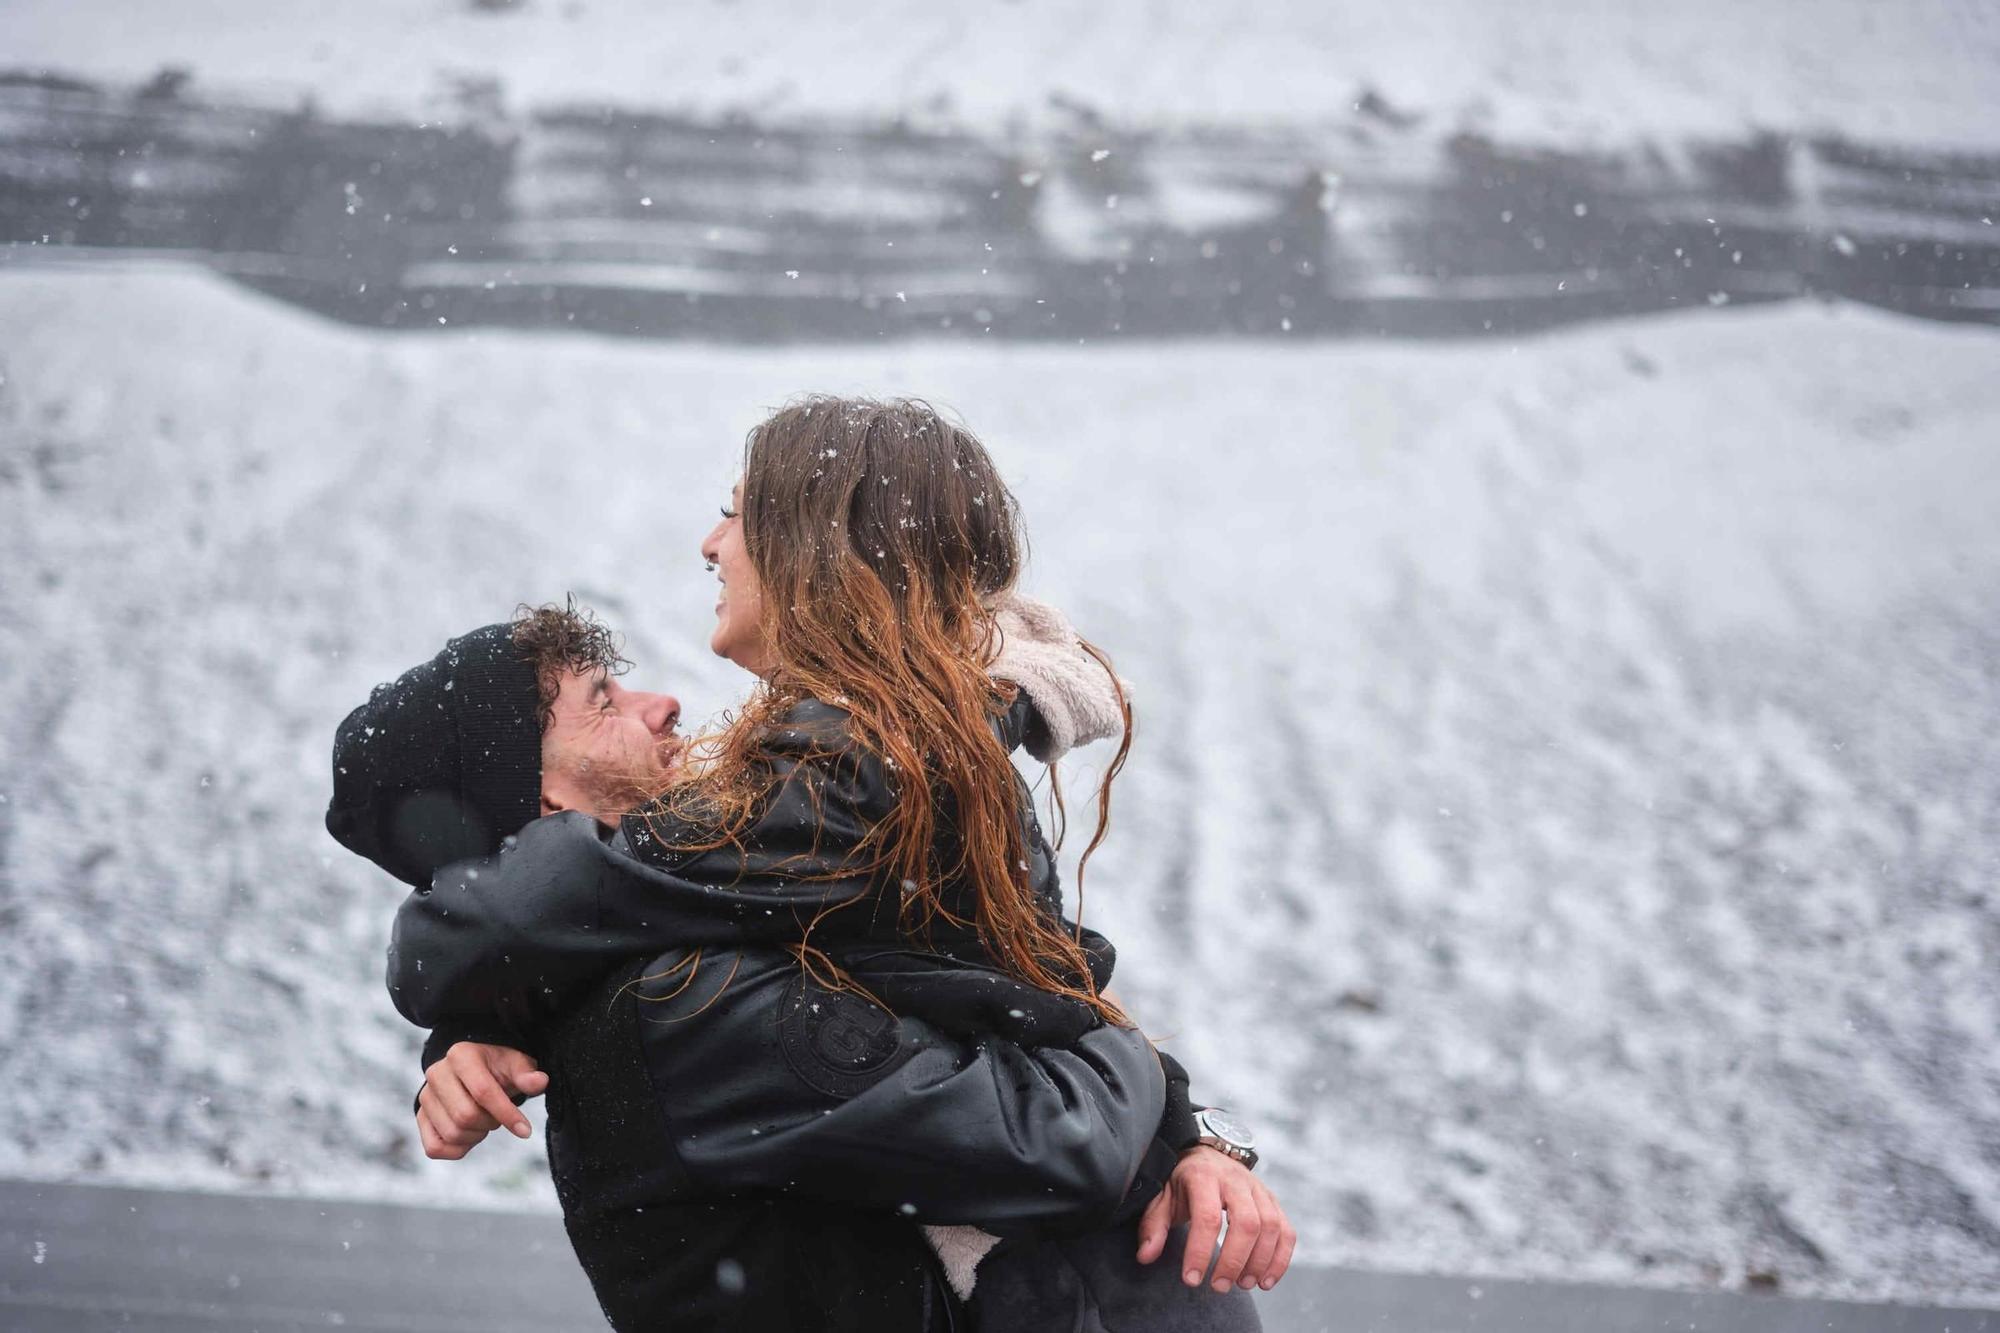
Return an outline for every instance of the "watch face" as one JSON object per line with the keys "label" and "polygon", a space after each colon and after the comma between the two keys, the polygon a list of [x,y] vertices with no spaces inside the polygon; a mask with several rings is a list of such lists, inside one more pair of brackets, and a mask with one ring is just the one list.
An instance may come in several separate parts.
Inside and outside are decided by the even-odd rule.
{"label": "watch face", "polygon": [[1239,1147],[1249,1148],[1254,1146],[1254,1138],[1249,1128],[1229,1112],[1216,1108],[1207,1108],[1201,1112],[1199,1117],[1208,1131]]}

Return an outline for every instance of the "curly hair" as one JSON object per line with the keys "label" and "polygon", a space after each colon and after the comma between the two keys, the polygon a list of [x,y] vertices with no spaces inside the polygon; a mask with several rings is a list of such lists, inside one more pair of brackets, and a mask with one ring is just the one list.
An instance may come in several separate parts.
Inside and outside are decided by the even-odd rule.
{"label": "curly hair", "polygon": [[621,655],[622,639],[587,608],[579,606],[571,593],[562,605],[519,606],[511,628],[511,641],[533,667],[537,679],[539,723],[545,733],[550,726],[564,674],[601,670],[617,676],[629,670],[632,664]]}

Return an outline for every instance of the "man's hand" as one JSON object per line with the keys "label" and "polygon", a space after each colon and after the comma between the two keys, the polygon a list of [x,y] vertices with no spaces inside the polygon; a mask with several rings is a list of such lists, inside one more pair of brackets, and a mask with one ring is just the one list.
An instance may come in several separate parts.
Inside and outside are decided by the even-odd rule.
{"label": "man's hand", "polygon": [[1190,1224],[1183,1262],[1183,1278],[1188,1286],[1199,1286],[1227,1213],[1229,1229],[1213,1274],[1213,1290],[1226,1293],[1232,1286],[1272,1288],[1288,1268],[1296,1243],[1296,1233],[1271,1191],[1243,1165],[1217,1149],[1202,1144],[1184,1151],[1169,1181],[1140,1218],[1138,1262],[1148,1265],[1161,1257],[1172,1225]]}
{"label": "man's hand", "polygon": [[442,1160],[460,1160],[490,1132],[503,1126],[524,1140],[532,1134],[528,1120],[511,1101],[512,1093],[534,1096],[546,1091],[548,1077],[527,1054],[509,1047],[472,1042],[452,1044],[444,1058],[429,1067],[418,1100],[417,1121],[426,1157]]}

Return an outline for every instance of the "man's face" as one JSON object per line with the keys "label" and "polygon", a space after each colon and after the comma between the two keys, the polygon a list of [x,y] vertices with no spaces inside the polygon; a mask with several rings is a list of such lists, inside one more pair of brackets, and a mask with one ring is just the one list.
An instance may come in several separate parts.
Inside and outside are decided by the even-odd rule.
{"label": "man's face", "polygon": [[674,734],[681,706],[672,696],[627,689],[603,670],[565,672],[542,743],[541,811],[579,810],[611,825],[631,807],[666,788],[684,742]]}

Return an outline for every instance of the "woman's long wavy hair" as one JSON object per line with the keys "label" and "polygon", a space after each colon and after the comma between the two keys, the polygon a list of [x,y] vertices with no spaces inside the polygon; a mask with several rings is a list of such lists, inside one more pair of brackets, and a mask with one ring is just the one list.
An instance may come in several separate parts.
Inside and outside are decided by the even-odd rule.
{"label": "woman's long wavy hair", "polygon": [[[1097,992],[1081,944],[1039,907],[1029,883],[1026,834],[1012,762],[992,725],[1012,700],[986,673],[1000,645],[989,601],[1014,586],[1024,555],[1017,504],[979,440],[920,400],[883,401],[815,396],[789,404],[752,430],[746,443],[740,502],[746,550],[762,587],[762,635],[775,666],[733,722],[706,742],[692,778],[666,795],[660,808],[713,847],[739,842],[770,794],[771,769],[760,742],[794,704],[808,697],[836,704],[847,712],[849,739],[884,762],[896,796],[893,811],[868,832],[860,853],[877,884],[900,886],[903,932],[926,943],[937,920],[972,929],[997,966],[1030,985],[1087,1003],[1112,1023],[1128,1020]],[[1123,746],[1098,792],[1099,827],[1085,861],[1105,832],[1111,783],[1127,752]],[[807,941],[800,960],[835,968]]]}

